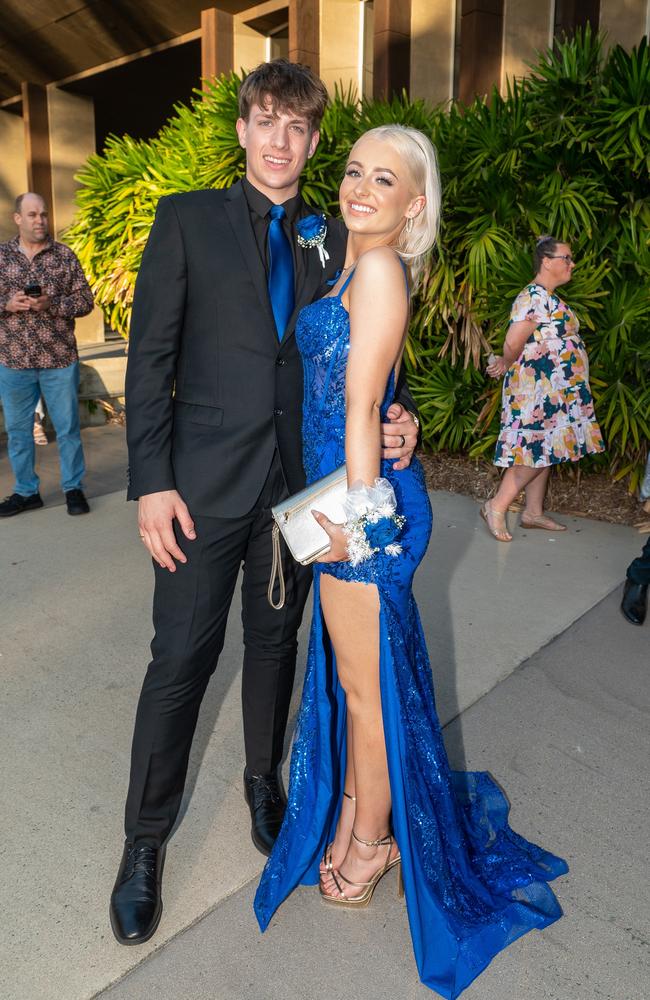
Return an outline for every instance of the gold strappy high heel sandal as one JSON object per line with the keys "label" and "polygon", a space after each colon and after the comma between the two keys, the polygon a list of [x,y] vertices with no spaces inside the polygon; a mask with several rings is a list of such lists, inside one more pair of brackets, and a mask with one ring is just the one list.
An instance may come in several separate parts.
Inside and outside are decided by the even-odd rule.
{"label": "gold strappy high heel sandal", "polygon": [[[401,867],[401,857],[399,853],[391,861],[390,856],[394,841],[391,835],[372,841],[365,841],[358,837],[353,830],[352,837],[359,843],[369,847],[376,847],[387,846],[387,853],[385,863],[369,882],[359,883],[349,880],[337,869],[331,868],[331,876],[340,895],[332,896],[324,891],[321,883],[319,887],[322,898],[327,902],[352,908],[360,908],[368,906],[372,898],[375,888],[383,876],[395,866],[398,870],[398,893],[400,897],[404,895]],[[353,887],[363,889],[363,893],[353,896],[347,896],[341,882]]]}
{"label": "gold strappy high heel sandal", "polygon": [[[322,862],[323,867],[320,870],[321,877],[325,874],[333,870],[332,857],[333,841],[327,845],[327,846],[323,855]],[[351,795],[343,790],[343,796],[356,803],[356,796]]]}

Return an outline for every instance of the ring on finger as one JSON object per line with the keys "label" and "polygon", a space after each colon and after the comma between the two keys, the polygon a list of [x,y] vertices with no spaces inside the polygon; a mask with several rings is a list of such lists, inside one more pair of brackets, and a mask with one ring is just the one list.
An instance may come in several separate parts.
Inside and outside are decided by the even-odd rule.
{"label": "ring on finger", "polygon": [[404,447],[405,445],[405,437],[404,435],[400,435],[401,442],[400,447]]}

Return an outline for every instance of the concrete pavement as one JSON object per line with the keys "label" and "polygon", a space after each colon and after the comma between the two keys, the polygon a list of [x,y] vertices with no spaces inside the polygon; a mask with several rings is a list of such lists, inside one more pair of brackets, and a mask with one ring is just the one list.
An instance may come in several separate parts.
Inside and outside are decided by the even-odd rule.
{"label": "concrete pavement", "polygon": [[[89,498],[125,489],[127,460],[125,442],[125,429],[120,424],[105,424],[82,428],[81,433],[86,463],[86,475],[84,479],[84,488]],[[54,432],[48,429],[49,445],[36,447],[36,470],[41,481],[39,490],[46,506],[59,505],[65,503],[60,484],[60,470]],[[14,479],[7,457],[6,437],[0,436],[0,498],[13,493]]]}
{"label": "concrete pavement", "polygon": [[[543,933],[530,933],[499,955],[462,996],[468,1000],[641,1000],[649,996],[650,969],[647,952],[650,921],[646,893],[640,886],[647,863],[648,782],[642,776],[650,748],[648,720],[648,635],[627,625],[618,612],[619,595],[616,591],[448,726],[445,740],[452,760],[491,770],[506,789],[512,802],[512,824],[520,832],[568,859],[571,873],[553,883],[566,915]],[[335,910],[318,900],[315,888],[299,888],[281,908],[264,937],[257,931],[251,911],[256,879],[217,905],[211,912],[101,996],[102,1000],[235,1000],[283,1000],[288,996],[317,1000],[431,1000],[435,995],[418,983],[403,901],[396,896],[396,879],[385,878],[368,911]]]}
{"label": "concrete pavement", "polygon": [[[241,650],[239,606],[233,606],[224,653],[202,709],[181,823],[168,849],[163,920],[154,940],[138,948],[120,948],[111,936],[106,908],[121,849],[121,826],[133,717],[150,641],[151,570],[135,532],[135,510],[119,492],[95,497],[91,516],[71,519],[60,505],[0,523],[2,716],[2,837],[3,925],[0,962],[0,996],[5,1000],[88,1000],[92,997],[235,1000],[269,1000],[291,993],[301,998],[427,996],[417,983],[403,910],[385,886],[366,915],[331,912],[308,890],[301,890],[282,908],[265,938],[258,936],[249,903],[263,860],[250,844],[241,784],[243,752],[239,690]],[[640,548],[640,535],[628,528],[571,518],[566,536],[517,530],[510,547],[490,539],[471,499],[437,492],[432,497],[437,525],[415,588],[429,643],[441,717],[456,720],[446,732],[454,765],[492,770],[513,801],[514,828],[569,858],[573,873],[556,885],[568,917],[542,935],[530,935],[510,948],[467,993],[468,1000],[561,1000],[584,997],[635,1000],[641,996],[644,895],[637,891],[646,794],[640,787],[647,749],[648,630],[628,626],[617,611],[618,589],[627,564]],[[300,669],[307,639],[303,626]]]}

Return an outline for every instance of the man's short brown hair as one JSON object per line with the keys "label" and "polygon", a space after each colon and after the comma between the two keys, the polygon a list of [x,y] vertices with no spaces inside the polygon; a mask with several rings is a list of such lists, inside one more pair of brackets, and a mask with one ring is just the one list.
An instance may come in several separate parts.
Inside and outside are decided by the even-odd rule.
{"label": "man's short brown hair", "polygon": [[282,57],[259,65],[247,75],[241,86],[239,94],[239,111],[241,119],[248,120],[252,106],[256,104],[263,109],[270,106],[273,111],[286,110],[307,119],[312,130],[318,129],[328,100],[328,94],[324,84],[316,74],[308,67],[299,63],[292,63]]}

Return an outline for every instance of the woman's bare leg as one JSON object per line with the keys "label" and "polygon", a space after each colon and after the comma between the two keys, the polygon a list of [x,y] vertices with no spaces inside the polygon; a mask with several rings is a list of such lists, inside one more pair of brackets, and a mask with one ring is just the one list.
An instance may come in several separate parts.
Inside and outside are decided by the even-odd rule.
{"label": "woman's bare leg", "polygon": [[342,798],[341,811],[334,840],[327,848],[326,855],[320,867],[321,875],[328,871],[328,864],[336,868],[341,864],[347,852],[355,817],[356,796],[353,751],[353,734],[352,717],[348,711],[346,723],[347,737],[347,747],[346,770],[344,788],[346,794]]}
{"label": "woman's bare leg", "polygon": [[511,466],[504,474],[497,492],[490,502],[491,509],[498,513],[506,513],[511,503],[522,490],[526,490],[527,496],[533,482],[545,473],[542,491],[542,501],[548,478],[548,468],[534,468],[526,466]]}
{"label": "woman's bare leg", "polygon": [[[321,606],[336,658],[338,676],[346,696],[347,709],[352,728],[351,756],[354,776],[356,800],[354,831],[362,840],[375,840],[388,835],[391,801],[382,714],[379,675],[379,599],[375,586],[338,580],[324,573],[320,581]],[[367,882],[385,862],[387,847],[367,847],[350,837],[344,859],[337,865],[348,880],[355,882]],[[323,890],[332,895],[340,894],[330,873],[322,877]],[[392,857],[397,853],[397,846],[392,847]],[[349,894],[356,894],[354,888],[349,888]]]}
{"label": "woman's bare leg", "polygon": [[542,515],[544,508],[544,502],[548,486],[550,471],[550,467],[546,467],[540,471],[540,475],[530,482],[525,489],[526,498],[525,513],[532,517]]}
{"label": "woman's bare leg", "polygon": [[505,471],[498,490],[495,496],[484,504],[481,513],[485,520],[491,533],[500,541],[509,542],[513,539],[507,527],[506,514],[511,502],[523,488],[528,490],[531,485],[546,470],[524,466],[512,466]]}
{"label": "woman's bare leg", "polygon": [[550,474],[550,466],[542,469],[540,475],[530,482],[525,489],[526,499],[526,504],[521,516],[521,525],[530,527],[533,521],[537,522],[536,526],[552,530],[566,530],[566,526],[558,522],[544,514],[544,505]]}

